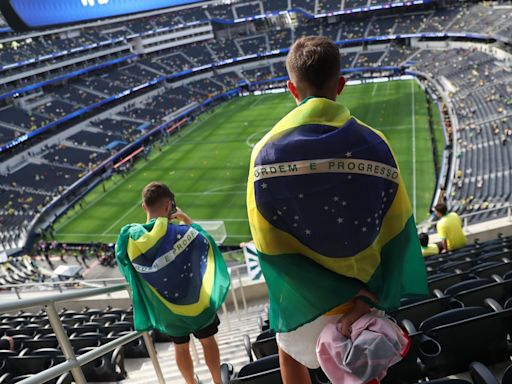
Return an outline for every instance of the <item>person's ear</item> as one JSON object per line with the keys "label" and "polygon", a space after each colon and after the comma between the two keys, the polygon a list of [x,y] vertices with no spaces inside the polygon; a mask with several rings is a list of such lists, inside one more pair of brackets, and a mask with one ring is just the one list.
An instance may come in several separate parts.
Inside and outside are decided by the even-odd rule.
{"label": "person's ear", "polygon": [[344,76],[340,76],[338,80],[337,93],[337,95],[340,95],[344,88],[346,84],[346,80]]}
{"label": "person's ear", "polygon": [[146,205],[145,206],[144,202],[142,202],[141,205],[144,211],[147,212],[148,212]]}
{"label": "person's ear", "polygon": [[299,94],[297,89],[294,83],[290,80],[288,80],[287,83],[287,87],[289,91],[297,102],[299,102]]}

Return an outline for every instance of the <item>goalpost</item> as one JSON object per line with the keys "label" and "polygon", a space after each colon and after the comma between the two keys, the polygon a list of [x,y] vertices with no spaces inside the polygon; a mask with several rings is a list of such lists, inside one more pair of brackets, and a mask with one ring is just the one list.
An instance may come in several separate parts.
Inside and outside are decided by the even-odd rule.
{"label": "goalpost", "polygon": [[211,235],[217,244],[217,245],[221,245],[225,240],[227,238],[227,234],[225,226],[224,221],[197,221],[196,223],[202,227],[206,231]]}

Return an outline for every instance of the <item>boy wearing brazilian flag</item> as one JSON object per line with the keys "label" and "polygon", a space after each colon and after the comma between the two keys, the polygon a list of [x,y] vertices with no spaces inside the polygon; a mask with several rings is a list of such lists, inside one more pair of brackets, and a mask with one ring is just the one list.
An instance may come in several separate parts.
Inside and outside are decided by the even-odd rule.
{"label": "boy wearing brazilian flag", "polygon": [[252,153],[247,196],[248,214],[251,230],[270,296],[270,327],[277,332],[282,376],[285,384],[311,383],[307,369],[320,367],[314,350],[318,336],[326,324],[337,322],[343,335],[349,336],[351,326],[357,319],[371,310],[370,304],[384,310],[398,308],[401,297],[420,297],[427,294],[426,274],[411,207],[394,155],[384,135],[355,118],[346,107],[334,102],[345,86],[345,80],[340,74],[340,59],[338,47],[327,38],[310,36],[298,39],[290,49],[286,63],[289,75],[288,88],[298,105],[269,131],[254,148]]}
{"label": "boy wearing brazilian flag", "polygon": [[[218,346],[214,337],[218,330],[219,320],[216,313],[223,303],[230,285],[229,275],[223,257],[211,236],[198,225],[193,223],[189,216],[176,207],[174,195],[165,184],[153,182],[145,187],[142,194],[142,206],[147,215],[147,224],[130,224],[123,227],[116,243],[116,258],[121,271],[132,289],[135,330],[140,331],[156,329],[163,333],[170,335],[175,347],[177,365],[187,384],[195,384],[194,368],[189,349],[190,334],[194,334],[202,344],[206,363],[211,373],[214,383],[220,384],[220,359]],[[174,219],[181,220],[182,226],[170,222]]]}

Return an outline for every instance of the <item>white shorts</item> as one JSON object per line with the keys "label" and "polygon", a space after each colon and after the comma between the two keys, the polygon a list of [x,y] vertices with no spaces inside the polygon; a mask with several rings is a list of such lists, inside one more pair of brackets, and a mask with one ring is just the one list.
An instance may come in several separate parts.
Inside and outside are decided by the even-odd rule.
{"label": "white shorts", "polygon": [[285,333],[277,333],[276,336],[277,343],[280,348],[298,362],[311,369],[316,369],[320,367],[316,353],[316,348],[317,340],[324,327],[328,324],[335,323],[344,315],[322,316],[313,321],[302,326],[293,331]]}

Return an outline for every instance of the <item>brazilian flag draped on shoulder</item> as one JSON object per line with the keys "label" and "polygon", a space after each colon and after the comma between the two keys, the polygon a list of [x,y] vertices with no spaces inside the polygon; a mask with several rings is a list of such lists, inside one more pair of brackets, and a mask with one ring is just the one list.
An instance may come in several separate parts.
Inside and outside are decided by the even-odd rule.
{"label": "brazilian flag draped on shoulder", "polygon": [[270,327],[278,332],[288,332],[311,321],[351,299],[362,288],[367,288],[379,297],[378,306],[383,309],[398,308],[401,297],[416,297],[427,295],[426,273],[411,207],[395,158],[383,134],[365,125],[352,116],[348,109],[328,99],[313,98],[308,99],[282,119],[253,149],[248,184],[247,202],[249,222],[270,296]]}
{"label": "brazilian flag draped on shoulder", "polygon": [[155,329],[172,336],[185,336],[210,324],[224,301],[230,285],[229,275],[222,255],[211,236],[195,223],[190,226],[170,224],[167,218],[160,217],[145,224],[130,224],[123,227],[116,243],[116,256],[121,272],[131,287],[133,304],[135,329],[139,331]]}

